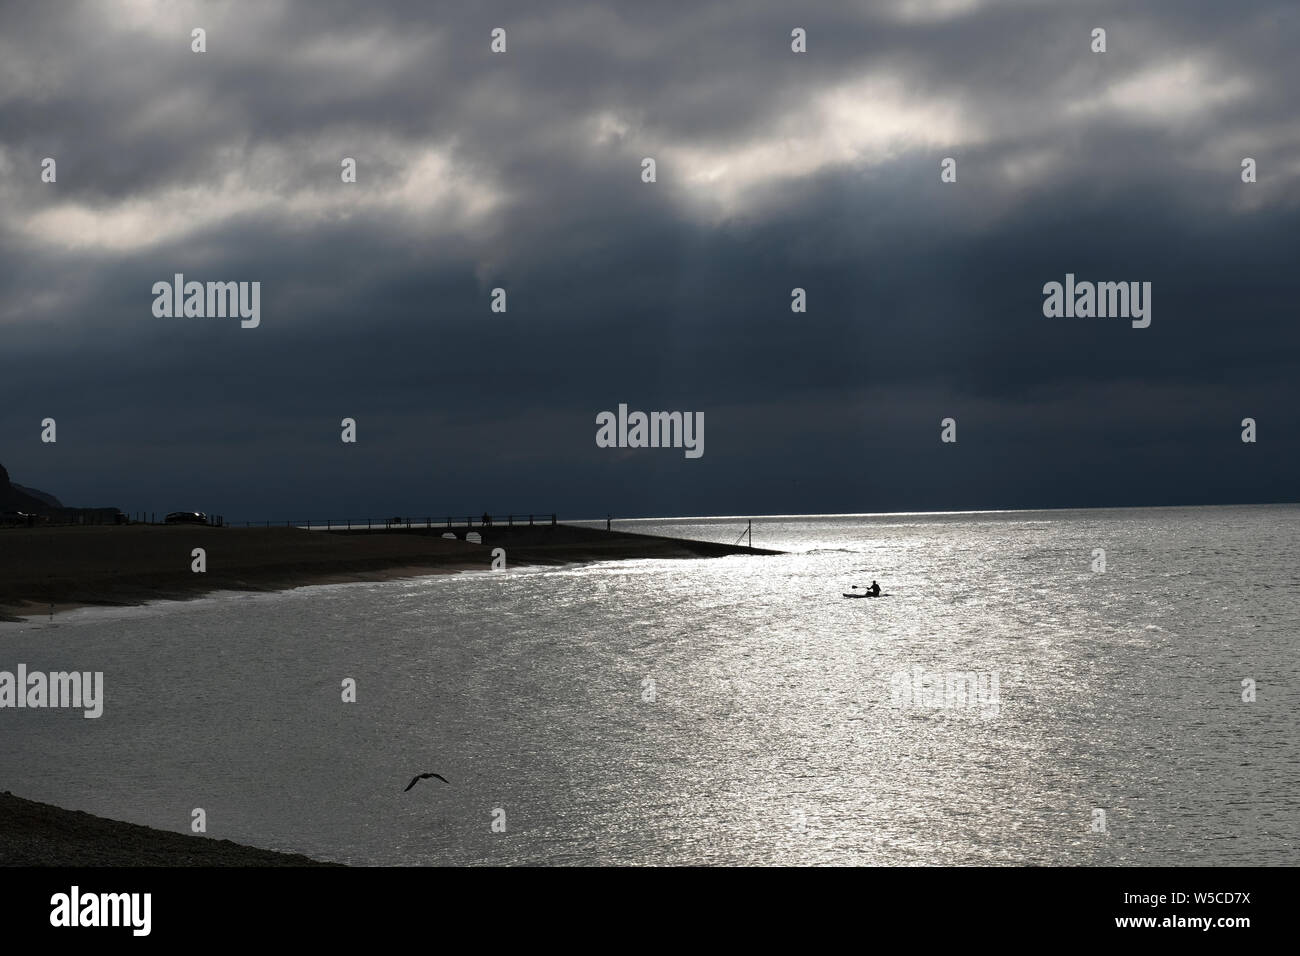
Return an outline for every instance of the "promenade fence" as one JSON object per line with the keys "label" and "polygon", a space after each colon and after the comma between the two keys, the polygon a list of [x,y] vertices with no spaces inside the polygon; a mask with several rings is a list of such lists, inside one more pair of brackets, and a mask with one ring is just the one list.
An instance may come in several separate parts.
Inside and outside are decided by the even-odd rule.
{"label": "promenade fence", "polygon": [[[211,526],[238,527],[283,527],[325,531],[348,530],[369,530],[380,531],[398,529],[469,529],[491,527],[556,526],[558,522],[556,513],[513,513],[504,515],[418,516],[395,516],[380,518],[323,519],[228,522],[221,516],[209,516],[206,525]],[[55,515],[5,515],[0,518],[0,528],[71,526],[93,524],[141,524],[158,525],[165,524],[165,515],[159,513],[138,512],[121,516],[119,520],[108,515],[59,516]]]}

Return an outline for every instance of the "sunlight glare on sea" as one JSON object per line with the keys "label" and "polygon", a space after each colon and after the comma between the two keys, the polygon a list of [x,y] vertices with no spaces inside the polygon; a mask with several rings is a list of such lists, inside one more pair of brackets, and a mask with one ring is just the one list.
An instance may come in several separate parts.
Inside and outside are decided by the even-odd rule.
{"label": "sunlight glare on sea", "polygon": [[[0,628],[0,669],[104,670],[106,704],[99,721],[68,712],[0,711],[0,786],[21,796],[166,829],[187,831],[192,807],[206,808],[210,836],[356,864],[1295,864],[1300,837],[1296,627],[1300,605],[1300,507],[1278,506],[756,519],[753,544],[792,552],[783,556],[617,562],[302,588],[281,594],[236,594],[118,611],[87,610]],[[734,542],[745,519],[616,522],[615,529]],[[932,685],[950,675],[997,676],[997,700],[911,694],[915,675]],[[870,601],[840,597],[875,578],[888,596]],[[412,775],[437,770],[452,783],[428,780],[403,793]],[[340,701],[343,679],[357,680],[357,703]],[[1257,682],[1257,700],[1243,701],[1243,679]],[[1106,572],[1093,572],[1095,549],[1106,550]],[[1094,832],[1095,810],[1105,810],[1106,831]]]}

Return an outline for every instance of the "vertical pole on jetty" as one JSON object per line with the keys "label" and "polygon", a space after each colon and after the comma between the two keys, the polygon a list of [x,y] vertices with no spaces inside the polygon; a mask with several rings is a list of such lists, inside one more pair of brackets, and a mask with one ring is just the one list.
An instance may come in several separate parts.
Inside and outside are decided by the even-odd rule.
{"label": "vertical pole on jetty", "polygon": [[611,531],[611,524],[612,516],[607,513],[607,529],[606,527],[607,532]]}

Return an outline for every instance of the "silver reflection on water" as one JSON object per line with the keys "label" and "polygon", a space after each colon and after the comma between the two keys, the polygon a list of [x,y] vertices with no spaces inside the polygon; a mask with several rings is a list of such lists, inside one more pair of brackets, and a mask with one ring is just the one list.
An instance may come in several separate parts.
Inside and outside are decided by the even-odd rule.
{"label": "silver reflection on water", "polygon": [[[193,806],[205,807],[211,836],[360,864],[658,863],[791,864],[1295,864],[1300,832],[1296,639],[1300,508],[1270,507],[767,519],[755,523],[754,544],[793,551],[783,557],[629,562],[306,588],[278,595],[236,595],[122,611],[89,610],[22,625],[0,625],[0,665],[105,671],[104,716],[9,710],[0,744],[4,788],[33,799],[184,832]],[[733,541],[743,520],[621,523],[628,530]],[[452,785],[401,792],[413,772],[440,770]],[[889,597],[845,601],[841,592],[877,579]],[[340,702],[340,681],[357,680],[357,703]],[[1258,700],[1242,702],[1242,679],[1258,680]],[[1095,548],[1107,550],[1106,573],[1090,570]],[[1105,810],[1106,833],[1093,832],[1094,810]],[[504,811],[505,833],[492,833],[493,811]]]}

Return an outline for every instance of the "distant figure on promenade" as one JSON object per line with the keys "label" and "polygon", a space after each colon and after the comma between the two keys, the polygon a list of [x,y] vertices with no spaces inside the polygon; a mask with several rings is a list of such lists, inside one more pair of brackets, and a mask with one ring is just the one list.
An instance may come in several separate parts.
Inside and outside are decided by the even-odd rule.
{"label": "distant figure on promenade", "polygon": [[491,526],[492,522],[491,516],[486,512],[484,512],[481,519],[481,524],[485,527]]}

